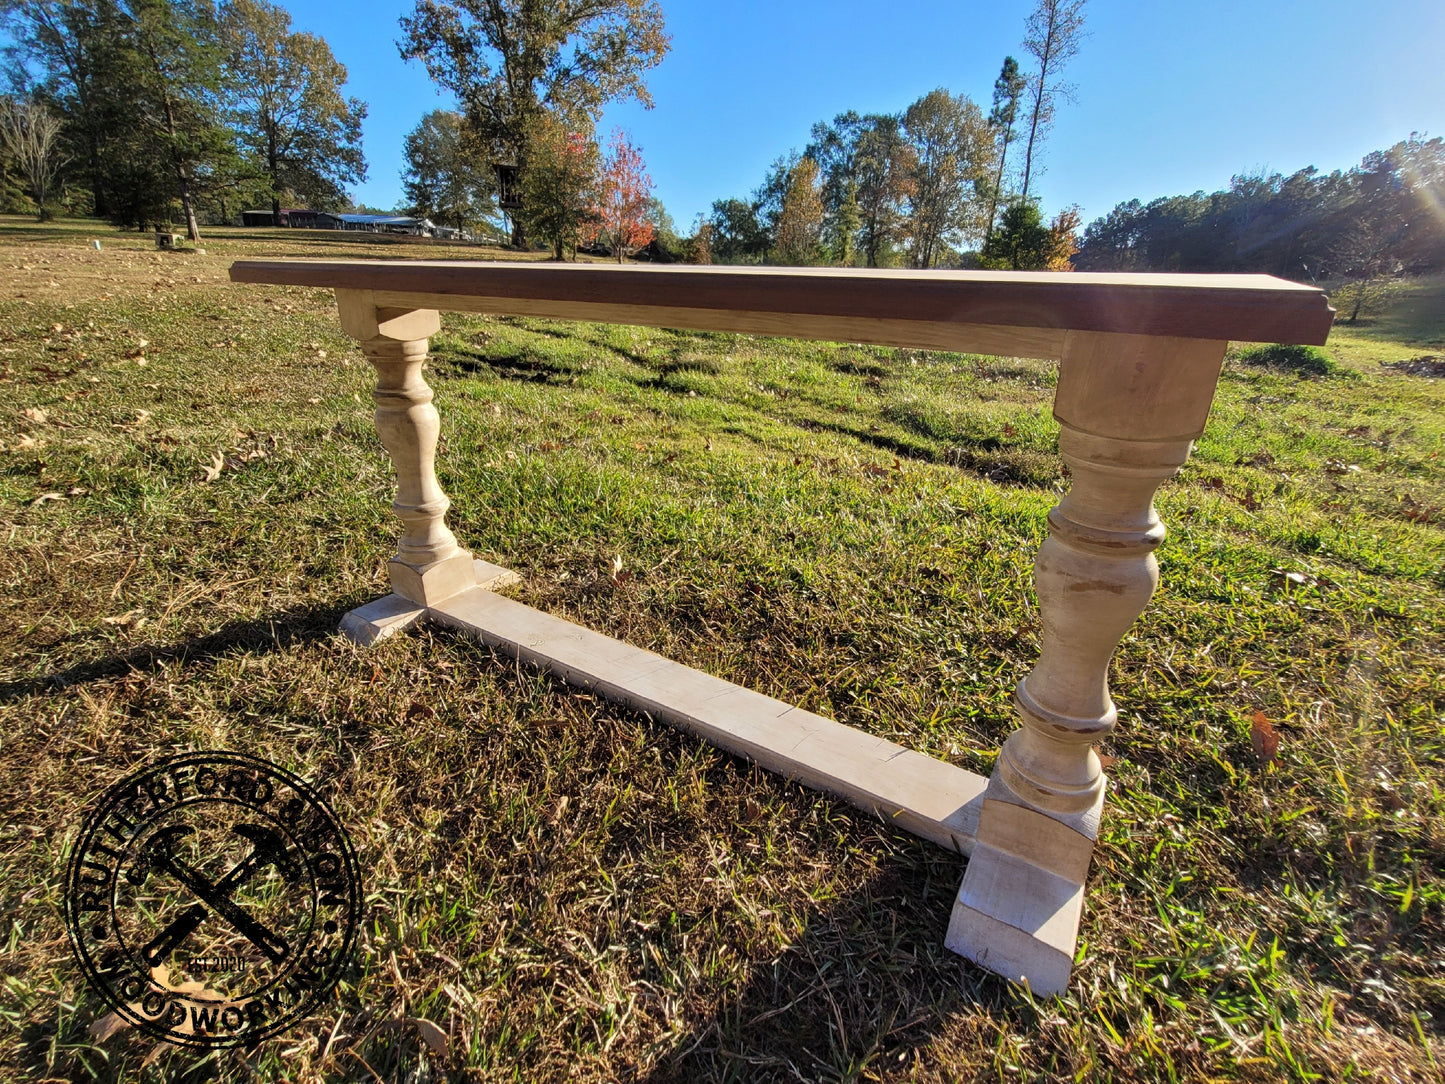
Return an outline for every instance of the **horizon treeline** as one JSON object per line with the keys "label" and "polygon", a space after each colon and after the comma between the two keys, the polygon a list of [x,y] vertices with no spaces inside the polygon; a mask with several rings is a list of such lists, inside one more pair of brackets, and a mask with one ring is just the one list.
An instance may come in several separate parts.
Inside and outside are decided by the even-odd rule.
{"label": "horizon treeline", "polygon": [[1311,166],[1289,174],[1254,172],[1234,176],[1228,189],[1122,202],[1087,226],[1072,265],[1079,271],[1262,272],[1301,281],[1334,280],[1370,281],[1445,270],[1445,139],[1414,133],[1389,148],[1367,154],[1356,168],[1323,173]]}
{"label": "horizon treeline", "polygon": [[826,264],[867,267],[939,267],[984,266],[1064,269],[1074,248],[1078,211],[1067,207],[1046,225],[1035,201],[1010,192],[1004,170],[1007,147],[1013,141],[1012,120],[1002,125],[965,96],[938,87],[896,114],[846,112],[813,125],[805,148],[776,158],[758,187],[747,197],[718,198],[696,224],[695,234],[716,263]]}

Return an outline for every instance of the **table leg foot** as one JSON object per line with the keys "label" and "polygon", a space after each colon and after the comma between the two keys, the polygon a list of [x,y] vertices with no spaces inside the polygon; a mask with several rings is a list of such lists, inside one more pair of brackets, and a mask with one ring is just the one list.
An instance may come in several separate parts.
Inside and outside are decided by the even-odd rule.
{"label": "table leg foot", "polygon": [[338,629],[358,646],[370,646],[412,626],[426,614],[426,608],[395,594],[391,594],[350,611],[342,619]]}
{"label": "table leg foot", "polygon": [[[427,608],[400,595],[394,593],[349,611],[343,618],[339,626],[340,631],[359,646],[370,646],[409,628],[427,615]],[[496,590],[519,583],[523,578],[512,570],[478,559],[474,563],[477,590]]]}
{"label": "table leg foot", "polygon": [[484,590],[497,590],[520,583],[523,578],[514,571],[480,559],[474,559],[474,567],[477,587]]}

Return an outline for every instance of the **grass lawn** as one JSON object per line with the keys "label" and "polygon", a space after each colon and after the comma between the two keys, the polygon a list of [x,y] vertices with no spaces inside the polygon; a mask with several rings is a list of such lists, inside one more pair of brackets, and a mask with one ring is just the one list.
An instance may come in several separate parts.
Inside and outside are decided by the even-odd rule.
{"label": "grass lawn", "polygon": [[[0,1079],[313,1081],[1440,1080],[1445,1047],[1445,385],[1379,364],[1442,350],[1445,282],[1421,284],[1409,304],[1331,337],[1344,374],[1316,380],[1228,362],[1208,430],[1183,475],[1160,494],[1162,588],[1115,658],[1119,729],[1104,750],[1112,783],[1069,995],[1038,1002],[946,952],[941,941],[965,861],[638,716],[524,670],[447,631],[426,628],[363,651],[333,633],[344,612],[383,593],[396,533],[389,466],[371,423],[370,373],[324,292],[227,284],[232,259],[259,255],[500,256],[502,252],[215,229],[199,254],[156,253],[148,236],[0,219],[0,909],[6,917]],[[1013,724],[1009,695],[1038,652],[1030,566],[1063,480],[1048,363],[713,334],[448,315],[429,370],[444,424],[439,469],[462,545],[523,575],[516,598],[982,773]],[[154,758],[192,749],[231,749],[273,759],[322,787],[361,852],[367,899],[358,961],[325,1011],[256,1050],[202,1056],[126,1031],[98,1041],[86,1029],[105,1007],[83,984],[64,933],[61,883],[68,840],[102,790]],[[1281,735],[1277,757],[1265,764],[1250,741],[1257,712]],[[444,1054],[425,1044],[418,1017],[446,1034]]]}

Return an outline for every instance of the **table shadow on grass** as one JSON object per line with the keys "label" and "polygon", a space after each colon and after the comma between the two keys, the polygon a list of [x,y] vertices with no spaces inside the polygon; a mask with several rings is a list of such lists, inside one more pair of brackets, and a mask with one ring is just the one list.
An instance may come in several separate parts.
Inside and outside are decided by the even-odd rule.
{"label": "table shadow on grass", "polygon": [[0,704],[130,673],[148,671],[168,662],[205,663],[237,655],[264,655],[285,652],[297,646],[328,638],[334,634],[343,615],[353,606],[349,604],[283,609],[254,618],[229,622],[216,631],[170,643],[140,643],[108,655],[30,677],[0,682]]}
{"label": "table shadow on grass", "polygon": [[944,949],[943,936],[962,870],[955,857],[910,842],[882,861],[874,874],[845,895],[809,913],[803,933],[774,958],[754,960],[747,980],[716,998],[709,1012],[698,1014],[675,1050],[638,1079],[654,1084],[712,1081],[832,1081],[868,1078],[935,1060],[934,1044],[960,1013],[997,1012],[1011,1001],[1006,985]]}

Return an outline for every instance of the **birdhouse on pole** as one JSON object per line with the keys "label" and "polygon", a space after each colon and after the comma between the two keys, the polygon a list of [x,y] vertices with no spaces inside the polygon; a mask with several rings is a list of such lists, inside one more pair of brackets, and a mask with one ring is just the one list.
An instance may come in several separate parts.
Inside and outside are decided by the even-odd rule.
{"label": "birdhouse on pole", "polygon": [[516,164],[494,163],[498,184],[498,207],[506,211],[521,209],[522,203],[519,181],[520,169]]}

